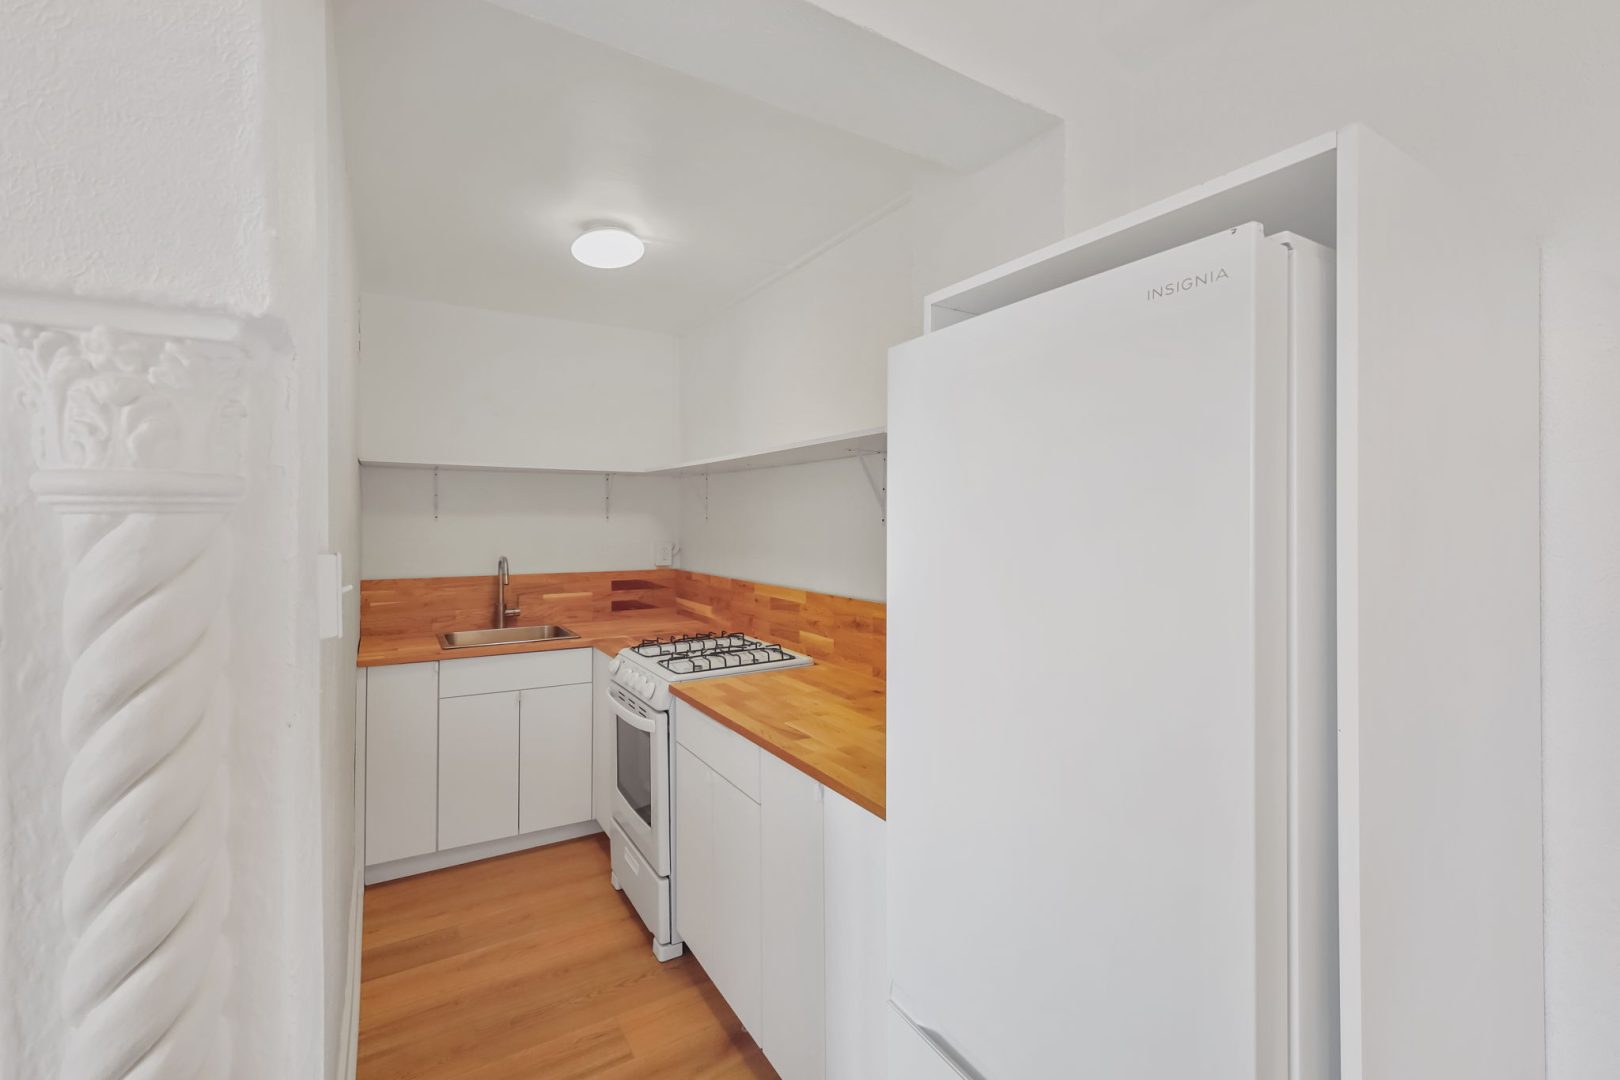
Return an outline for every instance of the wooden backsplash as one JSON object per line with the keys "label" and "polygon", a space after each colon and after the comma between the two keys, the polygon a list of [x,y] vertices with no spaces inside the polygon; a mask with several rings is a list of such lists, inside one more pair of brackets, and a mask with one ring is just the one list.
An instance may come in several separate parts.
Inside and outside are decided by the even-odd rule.
{"label": "wooden backsplash", "polygon": [[[522,612],[508,621],[515,624],[595,620],[626,612],[680,611],[800,651],[822,662],[881,677],[885,676],[886,610],[885,604],[668,568],[636,571],[511,575],[507,598]],[[496,592],[494,574],[466,577],[363,580],[360,585],[361,636],[424,633],[493,626]]]}
{"label": "wooden backsplash", "polygon": [[[522,613],[508,619],[509,624],[551,623],[604,618],[624,611],[676,610],[675,572],[667,568],[637,571],[510,575],[507,601]],[[497,594],[494,574],[484,576],[363,580],[360,586],[361,636],[483,628],[493,624]]]}
{"label": "wooden backsplash", "polygon": [[884,678],[886,669],[886,604],[679,570],[675,572],[676,606],[681,610],[807,654],[817,660]]}

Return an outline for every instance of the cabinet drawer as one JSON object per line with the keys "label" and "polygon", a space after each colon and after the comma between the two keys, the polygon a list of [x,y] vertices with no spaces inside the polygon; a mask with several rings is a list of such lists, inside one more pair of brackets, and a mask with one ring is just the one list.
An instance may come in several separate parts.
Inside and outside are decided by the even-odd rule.
{"label": "cabinet drawer", "polygon": [[570,649],[512,655],[477,657],[440,662],[439,693],[441,698],[519,690],[591,681],[590,648]]}
{"label": "cabinet drawer", "polygon": [[760,800],[760,749],[755,745],[685,702],[676,702],[675,740],[756,803]]}

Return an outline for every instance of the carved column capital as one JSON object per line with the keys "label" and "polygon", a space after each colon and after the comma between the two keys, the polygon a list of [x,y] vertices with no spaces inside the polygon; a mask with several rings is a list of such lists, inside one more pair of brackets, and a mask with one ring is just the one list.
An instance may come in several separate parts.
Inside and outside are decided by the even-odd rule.
{"label": "carved column capital", "polygon": [[32,324],[0,324],[0,349],[12,353],[23,381],[22,398],[32,417],[37,472],[32,483],[40,497],[66,513],[119,511],[180,512],[211,509],[236,501],[242,494],[246,418],[245,353],[237,343],[121,330],[102,325],[73,327]]}

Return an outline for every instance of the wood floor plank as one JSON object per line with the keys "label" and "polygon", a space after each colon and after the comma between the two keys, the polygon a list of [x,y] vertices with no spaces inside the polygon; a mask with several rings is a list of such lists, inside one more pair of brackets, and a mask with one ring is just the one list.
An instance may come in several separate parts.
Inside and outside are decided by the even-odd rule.
{"label": "wood floor plank", "polygon": [[602,837],[594,836],[367,888],[363,931],[359,1080],[516,1080],[520,1078],[775,1077],[764,1057],[692,956],[661,964],[653,958],[647,933],[625,898],[610,888],[608,849]]}

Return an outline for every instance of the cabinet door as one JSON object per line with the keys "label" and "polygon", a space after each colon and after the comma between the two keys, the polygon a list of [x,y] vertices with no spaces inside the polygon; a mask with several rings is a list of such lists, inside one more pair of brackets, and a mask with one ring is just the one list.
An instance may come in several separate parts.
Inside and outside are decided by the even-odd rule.
{"label": "cabinet door", "polygon": [[517,834],[518,824],[519,693],[509,692],[444,699],[439,704],[439,766],[438,849],[444,850]]}
{"label": "cabinet door", "polygon": [[834,792],[824,791],[823,803],[826,964],[826,1075],[841,1080],[881,1080],[889,1076],[914,1075],[887,1070],[885,1038],[888,993],[885,861],[885,822]]}
{"label": "cabinet door", "polygon": [[761,807],[726,780],[711,772],[714,890],[712,909],[715,929],[712,964],[699,952],[709,974],[745,1027],[758,1040],[761,1035]]}
{"label": "cabinet door", "polygon": [[592,762],[592,792],[593,814],[599,826],[606,832],[611,822],[616,773],[614,713],[607,696],[609,683],[608,666],[611,660],[604,654],[592,649],[592,676],[590,709],[593,729]]}
{"label": "cabinet door", "polygon": [[592,744],[591,685],[582,683],[521,691],[519,698],[520,728],[519,761],[519,832],[527,833],[592,819]]}
{"label": "cabinet door", "polygon": [[673,836],[673,891],[675,932],[706,965],[712,938],[710,931],[714,909],[713,837],[711,788],[712,774],[708,767],[683,746],[674,747]]}
{"label": "cabinet door", "polygon": [[433,852],[437,846],[438,663],[371,667],[366,679],[365,808],[365,863],[372,865]]}
{"label": "cabinet door", "polygon": [[822,785],[767,753],[761,756],[762,1031],[761,1046],[782,1080],[820,1080],[826,1073],[823,829]]}

